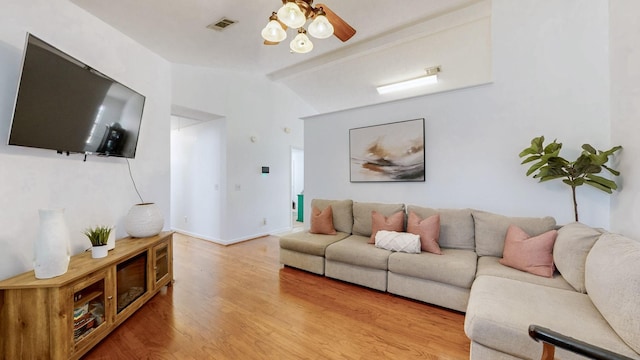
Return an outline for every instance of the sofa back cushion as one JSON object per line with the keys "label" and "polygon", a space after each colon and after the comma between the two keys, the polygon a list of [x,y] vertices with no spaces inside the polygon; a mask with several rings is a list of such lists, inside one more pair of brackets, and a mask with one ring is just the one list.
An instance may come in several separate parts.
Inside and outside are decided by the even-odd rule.
{"label": "sofa back cushion", "polygon": [[352,232],[354,235],[358,235],[370,237],[372,233],[372,213],[374,210],[383,216],[388,217],[398,212],[404,212],[404,204],[391,204],[375,203],[353,202],[353,228]]}
{"label": "sofa back cushion", "polygon": [[553,257],[555,265],[558,270],[569,284],[577,291],[582,293],[586,293],[585,280],[585,264],[587,256],[592,247],[603,232],[578,222],[574,222],[563,226],[559,229],[553,251]]}
{"label": "sofa back cushion", "polygon": [[440,218],[439,246],[445,248],[475,250],[474,235],[474,224],[470,209],[438,209],[422,207],[413,205],[407,207],[408,212],[412,211],[421,218],[424,219],[434,215],[439,214]]}
{"label": "sofa back cushion", "polygon": [[502,257],[503,253],[505,237],[508,229],[510,225],[516,225],[532,237],[539,235],[555,228],[556,222],[554,218],[550,217],[537,218],[529,217],[509,217],[479,210],[473,210],[472,213],[475,226],[475,249],[478,256],[487,256]]}
{"label": "sofa back cushion", "polygon": [[333,225],[336,231],[351,234],[353,223],[353,200],[337,200],[317,199],[313,199],[311,203],[311,208],[315,207],[322,211],[331,204],[332,211]]}
{"label": "sofa back cushion", "polygon": [[586,289],[592,302],[622,340],[636,352],[640,354],[640,306],[638,306],[638,294],[640,294],[640,243],[620,235],[607,233],[602,235],[592,248],[587,257],[585,269],[585,281]]}

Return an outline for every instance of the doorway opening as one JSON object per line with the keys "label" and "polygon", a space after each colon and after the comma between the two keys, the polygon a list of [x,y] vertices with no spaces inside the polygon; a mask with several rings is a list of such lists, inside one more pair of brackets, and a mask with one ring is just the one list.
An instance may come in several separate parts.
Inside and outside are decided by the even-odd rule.
{"label": "doorway opening", "polygon": [[304,226],[304,150],[302,149],[292,147],[291,151],[291,225],[292,229],[302,229]]}

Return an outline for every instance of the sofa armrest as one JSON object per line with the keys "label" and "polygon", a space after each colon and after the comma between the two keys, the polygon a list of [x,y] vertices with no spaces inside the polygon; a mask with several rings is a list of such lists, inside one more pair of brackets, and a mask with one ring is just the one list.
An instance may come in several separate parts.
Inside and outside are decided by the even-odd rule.
{"label": "sofa armrest", "polygon": [[546,328],[533,324],[529,326],[529,334],[534,340],[543,342],[543,354],[541,360],[553,360],[556,346],[593,359],[602,360],[633,360],[630,358],[610,351],[584,342],[564,335]]}

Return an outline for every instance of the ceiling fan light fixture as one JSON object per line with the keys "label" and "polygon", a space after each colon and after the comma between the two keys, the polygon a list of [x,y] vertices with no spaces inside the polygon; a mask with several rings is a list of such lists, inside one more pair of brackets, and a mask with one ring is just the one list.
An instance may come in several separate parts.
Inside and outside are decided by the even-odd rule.
{"label": "ceiling fan light fixture", "polygon": [[306,53],[310,52],[313,48],[313,44],[310,40],[306,35],[306,31],[302,28],[298,29],[298,34],[290,43],[290,48],[293,52],[298,53]]}
{"label": "ceiling fan light fixture", "polygon": [[264,29],[262,30],[261,34],[264,39],[271,42],[276,42],[278,43],[286,39],[287,35],[281,24],[277,21],[275,17],[275,12],[270,19],[271,19]]}
{"label": "ceiling fan light fixture", "polygon": [[313,21],[311,23],[308,28],[309,34],[314,37],[320,39],[324,39],[329,37],[333,35],[334,31],[333,25],[329,22],[321,8]]}
{"label": "ceiling fan light fixture", "polygon": [[278,10],[277,15],[278,19],[282,22],[289,27],[294,28],[299,28],[303,26],[306,21],[306,17],[297,4],[293,1],[288,1]]}

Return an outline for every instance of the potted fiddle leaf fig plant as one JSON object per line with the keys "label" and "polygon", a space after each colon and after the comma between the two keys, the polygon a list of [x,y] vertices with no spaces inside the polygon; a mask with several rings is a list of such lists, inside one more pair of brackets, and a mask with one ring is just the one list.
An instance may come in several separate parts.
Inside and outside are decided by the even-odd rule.
{"label": "potted fiddle leaf fig plant", "polygon": [[112,228],[107,226],[97,226],[94,228],[89,228],[84,231],[84,233],[88,238],[92,245],[92,258],[99,258],[106,257],[108,253],[108,241]]}
{"label": "potted fiddle leaf fig plant", "polygon": [[533,163],[527,171],[526,176],[532,176],[542,182],[561,178],[564,183],[571,187],[572,193],[575,222],[579,220],[577,207],[576,192],[576,187],[586,184],[610,194],[618,187],[615,181],[598,175],[604,169],[614,176],[619,176],[620,172],[606,165],[612,155],[623,147],[615,146],[605,151],[597,150],[589,144],[582,144],[583,151],[575,161],[569,161],[559,155],[563,144],[555,141],[544,146],[544,135],[531,140],[531,145],[520,152],[519,157],[524,158],[521,164]]}

